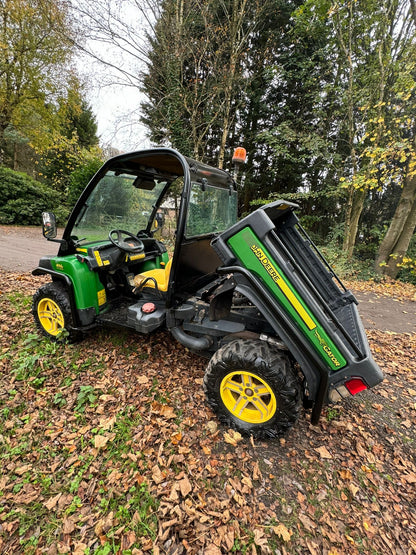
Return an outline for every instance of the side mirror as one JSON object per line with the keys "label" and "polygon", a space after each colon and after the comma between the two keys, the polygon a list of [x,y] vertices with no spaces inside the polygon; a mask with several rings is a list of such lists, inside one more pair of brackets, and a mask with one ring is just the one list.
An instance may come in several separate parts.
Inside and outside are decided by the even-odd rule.
{"label": "side mirror", "polygon": [[42,229],[43,235],[46,239],[50,240],[56,238],[57,234],[56,218],[54,214],[50,212],[42,212],[42,218],[43,224]]}
{"label": "side mirror", "polygon": [[153,224],[155,230],[161,229],[164,225],[164,221],[165,219],[164,214],[160,211],[158,211],[155,216],[155,218]]}

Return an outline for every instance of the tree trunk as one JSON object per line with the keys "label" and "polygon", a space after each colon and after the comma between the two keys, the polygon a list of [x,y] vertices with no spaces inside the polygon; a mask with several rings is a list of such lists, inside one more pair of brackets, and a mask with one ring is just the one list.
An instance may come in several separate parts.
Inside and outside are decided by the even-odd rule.
{"label": "tree trunk", "polygon": [[407,176],[399,202],[394,215],[387,232],[380,246],[376,260],[376,272],[391,277],[396,277],[399,270],[397,264],[401,262],[409,246],[416,224],[416,176],[412,174],[411,178]]}
{"label": "tree trunk", "polygon": [[384,274],[394,279],[396,278],[400,270],[400,266],[405,256],[416,227],[416,199],[406,221],[403,230],[397,243],[395,249],[386,266]]}
{"label": "tree trunk", "polygon": [[248,39],[248,35],[243,32],[243,24],[245,20],[247,4],[247,0],[242,0],[240,5],[239,0],[234,0],[230,22],[230,51],[227,76],[224,89],[224,114],[222,124],[222,133],[218,157],[218,166],[221,170],[224,165],[225,151],[226,145],[230,130],[232,117],[232,106],[234,95],[234,89],[239,73],[237,70],[238,62],[240,56]]}
{"label": "tree trunk", "polygon": [[348,217],[346,218],[343,248],[347,255],[348,260],[352,258],[354,248],[358,231],[359,220],[362,212],[366,195],[366,190],[358,189],[353,189],[350,193],[350,206],[348,210]]}
{"label": "tree trunk", "polygon": [[416,4],[415,0],[410,0],[410,2],[411,12],[414,24],[416,27]]}
{"label": "tree trunk", "polygon": [[[339,20],[337,32],[341,48],[344,53],[347,62],[348,80],[347,98],[348,132],[348,141],[350,153],[352,176],[353,182],[358,171],[358,164],[357,155],[355,147],[356,136],[355,107],[355,84],[354,65],[352,60],[353,50],[353,32],[354,10],[354,5],[351,1],[348,8],[348,23],[346,41],[342,32],[342,26]],[[348,259],[352,258],[353,251],[355,244],[359,220],[363,207],[365,195],[364,191],[355,188],[353,183],[349,187],[347,207],[345,217],[345,222],[343,248],[347,255]]]}

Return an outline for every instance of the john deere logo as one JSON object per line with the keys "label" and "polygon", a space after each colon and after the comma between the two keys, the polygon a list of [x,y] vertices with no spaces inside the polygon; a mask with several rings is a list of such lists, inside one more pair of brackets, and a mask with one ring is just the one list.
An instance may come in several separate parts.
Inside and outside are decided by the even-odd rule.
{"label": "john deere logo", "polygon": [[251,249],[260,261],[268,273],[277,284],[281,277],[261,248],[255,245],[251,245]]}
{"label": "john deere logo", "polygon": [[272,279],[278,286],[281,291],[310,331],[317,326],[302,304],[290,287],[286,282],[284,278],[275,267],[263,250],[253,243],[251,250],[261,263],[264,268]]}

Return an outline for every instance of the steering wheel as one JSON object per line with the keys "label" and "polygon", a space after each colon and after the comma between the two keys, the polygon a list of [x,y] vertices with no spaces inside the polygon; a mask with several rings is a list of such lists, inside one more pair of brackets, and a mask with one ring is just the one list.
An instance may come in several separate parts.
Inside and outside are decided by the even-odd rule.
{"label": "steering wheel", "polygon": [[120,249],[126,252],[131,253],[136,253],[144,251],[144,245],[142,241],[136,236],[134,234],[127,231],[116,229],[114,229],[109,232],[109,239],[111,243]]}

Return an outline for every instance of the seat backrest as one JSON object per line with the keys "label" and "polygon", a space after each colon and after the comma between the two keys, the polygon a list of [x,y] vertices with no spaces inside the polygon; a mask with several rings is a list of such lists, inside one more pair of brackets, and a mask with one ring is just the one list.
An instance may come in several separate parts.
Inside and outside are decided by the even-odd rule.
{"label": "seat backrest", "polygon": [[170,274],[172,262],[170,258],[165,267],[152,270],[145,271],[135,276],[134,281],[137,286],[143,282],[146,278],[154,278],[147,281],[144,286],[155,288],[154,284],[153,279],[157,282],[158,288],[161,291],[166,292],[168,288]]}

